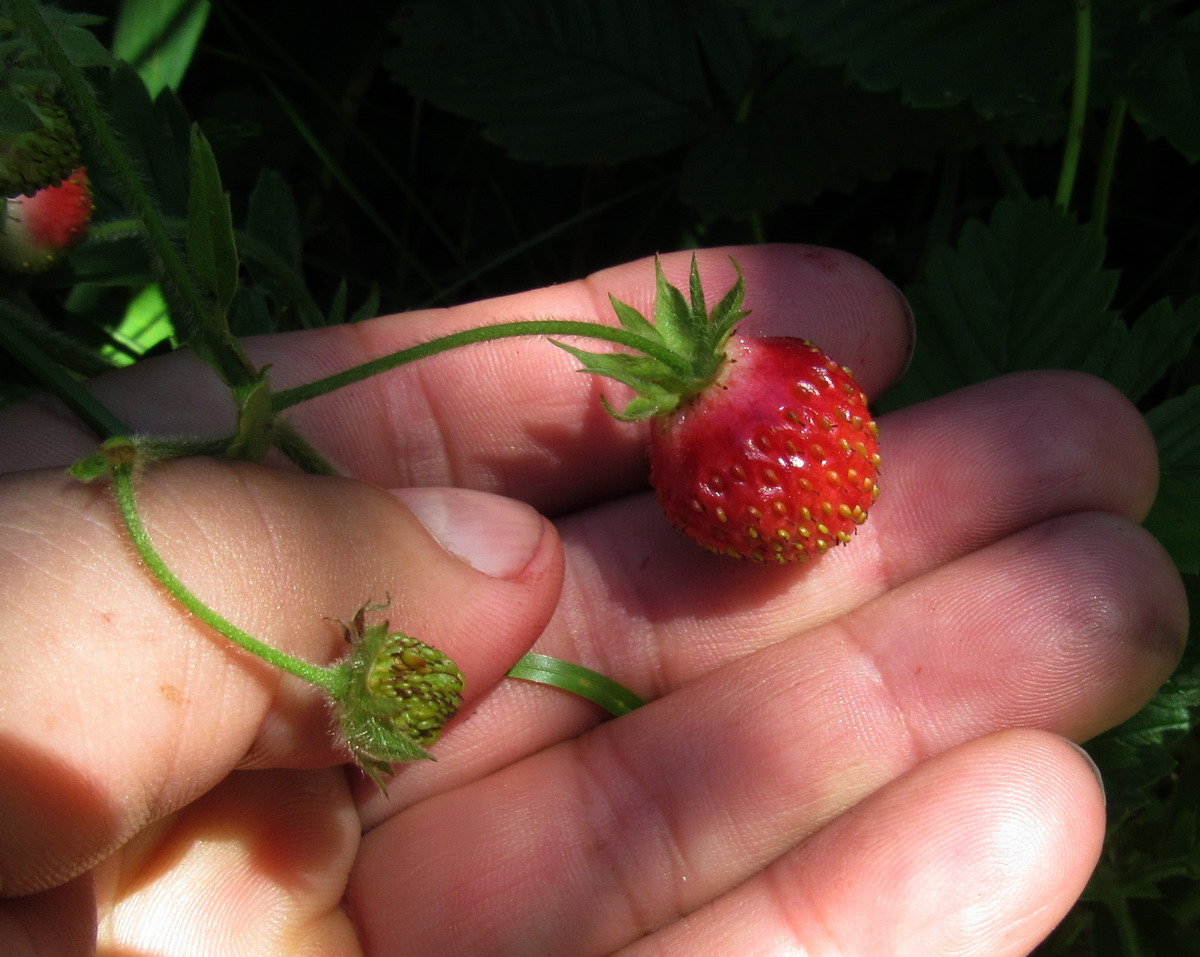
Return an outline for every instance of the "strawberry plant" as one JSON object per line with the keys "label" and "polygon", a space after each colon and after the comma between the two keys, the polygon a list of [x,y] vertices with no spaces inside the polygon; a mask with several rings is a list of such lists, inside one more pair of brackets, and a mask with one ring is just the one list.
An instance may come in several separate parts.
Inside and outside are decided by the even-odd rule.
{"label": "strawberry plant", "polygon": [[[50,49],[29,34],[30,2],[0,2],[0,161],[11,163],[5,231],[27,244],[42,234],[27,202],[86,165],[95,207],[86,241],[78,224],[60,228],[50,262],[28,246],[5,258],[19,268],[0,279],[0,389],[7,400],[52,387],[101,435],[123,435],[124,424],[77,385],[80,378],[190,344],[236,397],[236,431],[178,448],[166,439],[138,448],[139,457],[215,451],[255,459],[274,446],[311,471],[334,467],[288,423],[292,407],[370,374],[478,340],[471,332],[322,381],[276,392],[243,351],[241,337],[497,295],[667,248],[751,241],[806,242],[849,249],[879,267],[904,290],[914,310],[918,344],[907,376],[875,405],[889,411],[1012,371],[1039,368],[1079,369],[1106,379],[1139,405],[1156,438],[1163,477],[1147,526],[1166,545],[1200,608],[1200,274],[1197,270],[1200,138],[1200,12],[1180,0],[960,0],[924,5],[901,0],[669,0],[504,0],[361,1],[332,36],[295,16],[293,4],[96,2],[38,8],[56,42]],[[1190,954],[1200,902],[1196,809],[1200,804],[1200,661],[1193,649],[1148,707],[1087,745],[1107,779],[1110,826],[1105,852],[1088,892],[1041,953],[1081,955]],[[690,443],[680,427],[714,395],[697,386],[755,363],[783,364],[774,347],[725,337],[738,305],[731,299],[700,356],[671,350],[630,307],[617,306],[624,328],[589,332],[649,356],[634,369],[584,362],[646,393],[621,414],[669,413],[654,427],[657,485],[669,513],[708,546],[756,555],[759,542],[781,540],[769,507],[683,477],[674,462]],[[812,449],[812,431],[826,430],[839,484],[784,527],[791,542],[849,535],[871,505],[875,448],[867,414],[841,368],[789,344],[787,382],[824,375],[851,403],[803,413],[804,423],[769,423],[774,438]],[[620,714],[641,702],[603,677],[531,655],[513,674],[587,690]],[[342,729],[377,774],[405,748],[358,726]],[[659,328],[688,325],[705,304],[660,286]],[[375,652],[415,660],[360,613],[346,629]],[[489,335],[573,336],[580,329],[552,319],[490,330]],[[715,471],[758,470],[760,491],[771,461],[728,458]],[[416,711],[401,720],[409,731],[431,734]],[[447,713],[453,689],[443,690],[432,711]],[[67,207],[83,210],[80,182]],[[736,358],[722,373],[710,360]]]}

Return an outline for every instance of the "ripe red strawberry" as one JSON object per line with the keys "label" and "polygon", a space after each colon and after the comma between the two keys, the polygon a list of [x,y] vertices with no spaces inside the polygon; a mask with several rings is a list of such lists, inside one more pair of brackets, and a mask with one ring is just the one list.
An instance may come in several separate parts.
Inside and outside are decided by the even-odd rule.
{"label": "ripe red strawberry", "polygon": [[625,329],[647,339],[655,355],[600,355],[564,347],[585,361],[585,371],[612,376],[640,393],[617,418],[634,421],[652,418],[650,442],[651,480],[666,516],[701,545],[716,552],[768,562],[801,561],[851,539],[878,494],[878,430],[852,374],[807,341],[793,338],[755,338],[732,334],[743,315],[744,280],[742,276],[711,314],[707,312],[694,259],[690,306],[658,269],[658,298],[654,325],[630,306],[613,301]]}
{"label": "ripe red strawberry", "polygon": [[67,251],[86,237],[93,210],[92,192],[86,167],[79,167],[58,185],[44,187],[30,196],[19,195],[4,201],[4,214],[0,221],[0,264],[8,271],[30,273],[44,271],[60,259]]}

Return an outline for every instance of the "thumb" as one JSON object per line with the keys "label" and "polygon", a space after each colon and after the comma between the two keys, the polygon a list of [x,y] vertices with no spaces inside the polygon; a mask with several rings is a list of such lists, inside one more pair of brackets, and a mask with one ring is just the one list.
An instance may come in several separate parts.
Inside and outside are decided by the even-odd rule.
{"label": "thumb", "polygon": [[[21,895],[61,884],[106,856],[146,824],[206,792],[236,767],[312,767],[346,760],[334,745],[323,693],[241,651],[180,608],[139,562],[107,488],[76,484],[58,472],[12,474],[0,480],[0,606],[7,629],[0,645],[0,895]],[[551,525],[526,505],[480,492],[450,489],[407,490],[393,494],[352,480],[309,476],[238,463],[188,459],[156,466],[138,482],[138,503],[150,537],[172,571],[210,607],[266,643],[308,661],[325,664],[345,653],[343,631],[331,618],[349,620],[364,603],[391,600],[384,614],[393,627],[438,648],[455,660],[465,676],[467,702],[489,689],[527,649],[551,615],[561,587],[562,552]]]}

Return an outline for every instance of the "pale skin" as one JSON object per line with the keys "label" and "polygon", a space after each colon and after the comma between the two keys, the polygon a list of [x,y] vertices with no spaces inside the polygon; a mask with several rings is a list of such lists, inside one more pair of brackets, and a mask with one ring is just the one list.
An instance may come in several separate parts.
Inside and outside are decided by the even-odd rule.
{"label": "pale skin", "polygon": [[[1071,908],[1098,858],[1105,826],[1102,787],[1074,745],[1134,714],[1175,666],[1187,628],[1183,590],[1165,553],[1138,525],[1155,495],[1154,444],[1136,411],[1107,384],[1081,375],[1046,371],[1001,378],[881,419],[883,495],[855,541],[808,566],[765,568],[707,555],[663,522],[647,489],[642,430],[607,419],[598,398],[621,388],[572,373],[574,360],[540,339],[517,339],[456,350],[296,408],[292,420],[353,479],[312,478],[287,469],[190,459],[150,470],[141,485],[145,522],[174,571],[216,609],[261,638],[310,661],[331,661],[344,639],[336,620],[390,593],[389,620],[454,657],[468,678],[468,703],[426,762],[400,767],[386,799],[340,762],[319,694],[240,653],[184,615],[136,562],[105,489],[70,482],[61,467],[93,450],[95,439],[48,402],[1,411],[0,600],[0,952],[13,955],[99,953],[302,955],[916,955],[1026,955]],[[747,276],[748,332],[807,336],[853,370],[875,397],[902,373],[912,334],[900,296],[876,271],[844,253],[785,246],[733,249]],[[463,307],[251,342],[281,389],[450,331],[505,320],[553,316],[612,322],[607,293],[649,311],[654,267],[643,259],[570,284]],[[220,432],[230,426],[229,400],[199,364],[178,355],[96,383],[97,393],[139,430]],[[566,693],[502,677],[529,648],[604,671],[650,701],[616,721]],[[734,278],[727,250],[702,252],[699,263],[713,302]],[[665,256],[668,278],[685,280],[688,255]]]}

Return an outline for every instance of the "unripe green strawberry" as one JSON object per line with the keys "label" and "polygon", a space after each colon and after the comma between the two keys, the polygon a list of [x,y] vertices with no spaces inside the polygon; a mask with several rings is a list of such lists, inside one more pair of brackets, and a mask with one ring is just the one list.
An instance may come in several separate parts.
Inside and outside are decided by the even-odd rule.
{"label": "unripe green strawberry", "polygon": [[16,132],[0,131],[0,196],[32,196],[42,188],[62,181],[81,165],[82,159],[80,146],[72,123],[64,110],[45,97],[33,95],[23,102],[41,125],[32,130]]}
{"label": "unripe green strawberry", "polygon": [[55,263],[70,249],[86,237],[93,210],[93,198],[87,168],[79,167],[58,184],[39,189],[31,196],[20,195],[3,201],[3,215],[0,219],[0,266],[11,272],[32,273],[44,271]]}
{"label": "unripe green strawberry", "polygon": [[628,421],[650,420],[651,481],[665,515],[698,543],[714,552],[765,562],[802,561],[850,540],[878,495],[879,435],[863,394],[848,371],[806,340],[784,337],[762,338],[734,335],[736,324],[745,316],[743,276],[709,314],[693,258],[689,303],[657,267],[658,291],[654,324],[623,302],[612,301],[624,329],[647,340],[646,355],[588,353],[563,345],[584,362],[584,371],[610,376],[632,387],[638,394],[617,417]]}
{"label": "unripe green strawberry", "polygon": [[464,679],[456,664],[444,653],[411,636],[391,630],[386,621],[371,625],[365,623],[366,613],[385,606],[365,605],[345,627],[347,640],[352,644],[351,653],[341,666],[348,681],[335,699],[343,738],[356,763],[383,789],[394,763],[432,757],[425,748],[437,741],[445,724],[454,716],[463,701]]}

